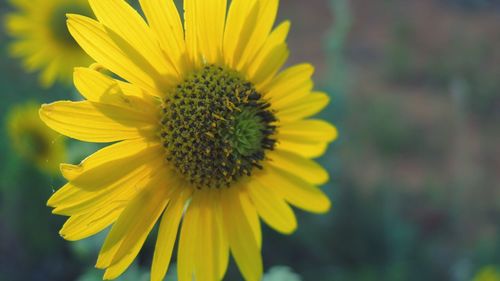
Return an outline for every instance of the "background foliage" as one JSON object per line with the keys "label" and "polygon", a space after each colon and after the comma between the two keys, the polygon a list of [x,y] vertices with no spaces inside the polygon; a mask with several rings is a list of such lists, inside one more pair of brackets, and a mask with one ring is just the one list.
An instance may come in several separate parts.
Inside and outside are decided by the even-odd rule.
{"label": "background foliage", "polygon": [[[281,0],[280,19],[291,19],[293,24],[290,36],[291,64],[310,60],[316,67],[317,88],[331,94],[332,104],[321,114],[340,128],[340,138],[320,161],[331,171],[331,182],[324,187],[334,203],[330,214],[318,216],[297,212],[300,227],[294,235],[283,236],[265,228],[263,253],[266,269],[270,271],[264,280],[365,281],[421,281],[469,281],[485,265],[497,266],[500,261],[500,132],[499,128],[500,114],[500,4],[494,0],[385,0],[381,1],[361,0]],[[35,280],[69,280],[88,281],[99,280],[102,273],[92,268],[104,234],[76,243],[63,241],[57,234],[64,218],[52,215],[44,203],[52,192],[64,183],[59,177],[46,175],[16,155],[5,133],[5,114],[13,105],[29,100],[41,102],[76,98],[73,88],[60,85],[45,90],[38,87],[36,75],[24,73],[18,61],[7,56],[7,36],[0,30],[0,118],[2,122],[0,137],[0,281]],[[150,240],[135,265],[119,280],[147,280],[153,244]],[[69,162],[77,162],[98,147],[69,141]],[[230,269],[226,280],[241,280],[234,264]],[[0,0],[0,18],[10,10],[6,0]],[[175,280],[174,271],[165,280]]]}

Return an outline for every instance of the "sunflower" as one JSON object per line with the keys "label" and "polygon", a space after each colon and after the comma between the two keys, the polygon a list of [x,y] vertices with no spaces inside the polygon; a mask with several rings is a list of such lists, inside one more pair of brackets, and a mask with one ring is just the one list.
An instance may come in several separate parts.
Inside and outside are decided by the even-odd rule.
{"label": "sunflower", "polygon": [[14,106],[7,115],[7,132],[14,151],[28,161],[33,161],[40,169],[50,173],[56,174],[59,169],[59,163],[65,160],[65,143],[63,138],[57,133],[48,128],[40,119],[38,113],[40,104],[32,102],[27,103]]}
{"label": "sunflower", "polygon": [[147,21],[123,0],[89,0],[90,5],[98,20],[79,15],[68,15],[68,25],[70,32],[83,49],[106,71],[102,73],[91,68],[75,68],[73,83],[86,100],[78,102],[61,101],[41,106],[40,117],[52,128],[69,137],[88,142],[113,143],[92,155],[78,165],[62,164],[61,170],[68,183],[55,193],[48,202],[55,214],[70,216],[60,233],[67,240],[83,239],[112,226],[99,254],[96,267],[106,270],[103,279],[113,279],[121,275],[134,260],[155,224],[159,221],[159,226],[151,272],[151,280],[162,280],[170,262],[174,245],[179,234],[177,258],[179,281],[190,281],[194,278],[200,281],[221,280],[225,274],[231,252],[245,280],[256,281],[262,277],[261,236],[260,219],[279,232],[289,234],[296,230],[297,224],[291,205],[310,212],[323,213],[330,209],[330,201],[317,186],[328,182],[328,173],[312,159],[322,155],[330,142],[336,138],[336,129],[325,121],[309,118],[325,107],[329,100],[327,94],[313,91],[313,66],[299,63],[280,72],[289,55],[286,39],[290,24],[287,20],[273,29],[279,0],[233,0],[228,8],[226,0],[184,0],[184,25],[172,0],[141,0],[140,4]]}
{"label": "sunflower", "polygon": [[78,46],[67,30],[65,22],[66,18],[65,14],[70,12],[88,15],[91,15],[91,11],[86,0],[11,0],[11,3],[17,10],[7,15],[5,23],[7,32],[16,40],[10,45],[10,52],[12,56],[23,59],[23,65],[27,71],[41,71],[40,78],[42,86],[47,87],[51,86],[56,80],[60,80],[69,83],[71,82],[71,74],[74,67],[79,66],[87,65],[92,61]]}

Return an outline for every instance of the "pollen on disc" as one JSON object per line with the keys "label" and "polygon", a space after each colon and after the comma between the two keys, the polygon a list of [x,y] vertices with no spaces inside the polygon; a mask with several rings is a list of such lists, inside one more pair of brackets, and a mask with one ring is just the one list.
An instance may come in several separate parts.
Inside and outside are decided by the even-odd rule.
{"label": "pollen on disc", "polygon": [[213,65],[209,65],[189,75],[186,80],[170,92],[163,104],[163,112],[161,136],[168,160],[185,179],[198,188],[214,188],[229,187],[235,182],[245,176],[250,176],[254,168],[261,168],[260,162],[264,160],[266,151],[274,149],[275,143],[274,135],[276,130],[276,117],[270,109],[270,104],[257,92],[252,84],[244,80],[237,72]]}

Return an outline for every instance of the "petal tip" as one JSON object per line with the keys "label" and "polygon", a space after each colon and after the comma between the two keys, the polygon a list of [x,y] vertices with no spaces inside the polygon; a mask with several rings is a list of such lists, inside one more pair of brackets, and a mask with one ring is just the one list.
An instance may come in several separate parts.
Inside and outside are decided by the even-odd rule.
{"label": "petal tip", "polygon": [[56,206],[56,201],[52,195],[47,201],[46,204],[47,207],[55,208]]}

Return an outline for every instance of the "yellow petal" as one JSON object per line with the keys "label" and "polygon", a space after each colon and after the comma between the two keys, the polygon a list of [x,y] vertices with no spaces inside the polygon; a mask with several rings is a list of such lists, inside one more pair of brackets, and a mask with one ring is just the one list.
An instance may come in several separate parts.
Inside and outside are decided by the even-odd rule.
{"label": "yellow petal", "polygon": [[233,0],[229,9],[224,36],[223,48],[225,61],[228,66],[236,69],[245,48],[247,46],[252,35],[256,24],[257,24],[260,7],[260,1],[252,0]]}
{"label": "yellow petal", "polygon": [[60,204],[71,198],[80,197],[91,192],[87,192],[80,194],[80,190],[76,188],[72,185],[68,183],[55,192],[49,199],[47,202],[47,206],[51,207],[55,207]]}
{"label": "yellow petal", "polygon": [[272,80],[276,74],[281,68],[285,63],[288,58],[289,54],[289,50],[287,44],[283,43],[275,47],[265,58],[260,65],[256,63],[252,65],[249,70],[251,74],[250,79],[254,84],[260,85],[264,85],[268,82]]}
{"label": "yellow petal", "polygon": [[99,268],[106,268],[104,279],[113,279],[122,274],[135,258],[149,233],[165,208],[173,188],[172,183],[165,179],[166,175],[160,173],[150,180],[150,182],[128,205],[122,213],[108,235],[100,252],[96,267]]}
{"label": "yellow petal", "polygon": [[[156,156],[160,157],[161,148],[159,143],[151,142],[142,139],[128,140],[116,143],[105,147],[99,150],[82,161],[79,165],[61,164],[61,170],[65,178],[75,184],[79,184],[82,188],[93,189],[88,185],[94,185],[93,180],[100,182],[105,178],[109,177],[109,173],[117,172],[116,170],[126,169],[126,165],[133,167],[137,167],[146,163],[150,160],[149,157],[139,163],[136,162],[144,156],[153,156],[157,154]],[[104,173],[108,173],[105,177],[102,173],[101,177],[96,177],[90,180],[85,180],[89,175],[96,172],[99,173],[100,170],[105,170]],[[126,172],[122,172],[118,174],[126,174]]]}
{"label": "yellow petal", "polygon": [[279,139],[282,140],[282,139],[299,143],[309,143],[326,142],[330,142],[337,138],[338,133],[335,127],[329,123],[321,120],[301,120],[293,122],[284,124],[280,126],[279,131]]}
{"label": "yellow petal", "polygon": [[210,64],[221,64],[222,60],[222,46],[225,22],[227,0],[206,0],[195,2],[196,18],[200,51],[205,61]]}
{"label": "yellow petal", "polygon": [[178,74],[183,75],[188,69],[186,53],[186,45],[184,39],[184,33],[180,17],[174,2],[173,0],[140,0],[141,7],[147,18],[150,27],[158,37],[159,42],[165,54],[172,61],[172,65],[176,67]]}
{"label": "yellow petal", "polygon": [[268,37],[271,30],[274,24],[278,10],[279,0],[259,0],[260,4],[259,5],[258,20],[256,24],[253,29],[251,37],[243,52],[241,58],[238,63],[238,69],[240,70],[244,66],[251,62],[250,59],[253,58],[262,47]]}
{"label": "yellow petal", "polygon": [[283,101],[295,101],[309,94],[313,86],[313,83],[311,77],[314,72],[313,66],[309,64],[301,64],[286,69],[277,76],[269,85],[265,90],[268,93],[266,94],[272,101],[273,108],[282,108]]}
{"label": "yellow petal", "polygon": [[194,274],[194,264],[193,260],[195,252],[195,248],[197,245],[195,243],[196,235],[195,230],[199,221],[199,210],[200,206],[191,202],[186,211],[183,221],[180,235],[178,251],[177,267],[178,269],[178,281],[192,281]]}
{"label": "yellow petal", "polygon": [[260,217],[270,226],[281,233],[289,234],[295,231],[297,227],[297,222],[294,213],[287,203],[282,198],[278,197],[273,189],[269,188],[254,180],[249,185],[247,189]]}
{"label": "yellow petal", "polygon": [[[159,74],[158,77],[177,74],[173,68],[164,57],[160,49],[156,38],[141,16],[129,5],[124,0],[89,0],[90,5],[99,22],[116,33],[119,38],[125,41],[124,43],[134,50],[138,58],[144,60],[144,63],[148,63],[155,72]],[[113,33],[108,30],[110,37]],[[133,54],[128,53],[129,56]],[[117,40],[113,40],[117,43]],[[162,81],[157,81],[161,83]]]}
{"label": "yellow petal", "polygon": [[276,149],[283,150],[296,153],[304,157],[309,158],[316,158],[322,156],[326,151],[328,147],[328,143],[322,142],[313,143],[299,142],[289,141],[285,139],[281,139],[276,145]]}
{"label": "yellow petal", "polygon": [[314,161],[303,157],[295,153],[277,149],[270,152],[266,155],[270,158],[269,164],[275,167],[288,172],[301,178],[313,184],[323,184],[327,182],[329,178],[328,174],[325,169],[318,164]]}
{"label": "yellow petal", "polygon": [[89,102],[85,101],[81,102],[76,102],[62,101],[50,104],[42,105],[40,112],[40,117],[45,124],[54,130],[69,137],[84,141],[93,142],[113,142],[128,139],[132,139],[150,137],[154,136],[157,125],[154,119],[152,121],[150,116],[144,115],[138,112],[110,105]]}
{"label": "yellow petal", "polygon": [[75,215],[90,212],[97,211],[105,205],[116,204],[123,202],[128,202],[135,197],[136,194],[140,192],[147,183],[151,175],[157,171],[159,167],[164,164],[162,158],[157,155],[157,159],[152,160],[141,166],[136,166],[110,184],[106,185],[102,188],[97,190],[91,189],[80,188],[69,183],[78,193],[66,198],[66,200],[57,205],[53,212],[54,214],[67,215]]}
{"label": "yellow petal", "polygon": [[319,112],[327,106],[330,100],[329,96],[324,93],[314,93],[306,95],[302,98],[292,102],[288,103],[282,103],[282,107],[278,108],[275,104],[272,104],[273,108],[277,108],[276,115],[282,123],[294,121],[306,118],[314,115]]}
{"label": "yellow petal", "polygon": [[6,30],[8,34],[12,36],[21,35],[27,32],[31,32],[32,28],[33,28],[29,21],[23,16],[14,14],[10,14],[6,16],[5,17],[5,22],[4,20]]}
{"label": "yellow petal", "polygon": [[[239,192],[239,199],[241,203],[241,206],[247,218],[253,233],[255,239],[260,250],[262,246],[262,234],[260,222],[258,214],[254,204],[251,202],[250,198],[246,192]],[[234,187],[237,189],[245,189],[245,187]]]}
{"label": "yellow petal", "polygon": [[49,59],[47,55],[47,51],[45,47],[41,47],[41,49],[24,60],[24,67],[28,69],[28,71],[34,71],[40,68],[49,62]]}
{"label": "yellow petal", "polygon": [[194,231],[196,236],[193,242],[196,246],[194,250],[195,276],[195,280],[217,281],[219,265],[217,264],[218,260],[217,249],[218,251],[217,240],[218,229],[216,221],[216,211],[214,205],[212,193],[217,192],[208,189],[205,189],[195,192],[192,203],[199,205],[199,219]]}
{"label": "yellow petal", "polygon": [[200,53],[198,33],[199,23],[196,21],[199,20],[197,13],[198,13],[197,6],[197,0],[184,0],[184,26],[185,34],[186,50],[188,54],[191,63],[194,69],[197,69],[202,64],[202,60],[200,56]]}
{"label": "yellow petal", "polygon": [[110,38],[103,25],[87,17],[76,15],[68,15],[68,29],[73,37],[88,55],[114,73],[115,73],[126,80],[135,84],[146,90],[150,93],[162,96],[158,89],[161,89],[162,85],[157,82],[152,76],[159,76],[149,64],[139,60],[132,61],[132,56],[133,50],[123,50]]}
{"label": "yellow petal", "polygon": [[87,238],[103,230],[113,223],[120,215],[125,207],[125,202],[118,204],[112,204],[104,205],[101,209],[91,212],[73,216],[68,219],[60,231],[60,235],[65,239],[71,241],[75,241]]}
{"label": "yellow petal", "polygon": [[[266,40],[263,46],[255,56],[249,60],[249,64],[245,68],[243,71],[247,74],[248,77],[253,77],[257,75],[259,70],[265,65],[267,60],[273,55],[270,54],[274,53],[284,46],[286,46],[285,41],[289,31],[290,27],[290,21],[285,21],[275,28]],[[267,93],[266,87],[270,80],[263,82],[259,84],[254,83],[258,91],[262,93]]]}
{"label": "yellow petal", "polygon": [[79,67],[74,69],[74,83],[79,92],[89,101],[118,106],[131,110],[138,111],[148,116],[152,119],[158,119],[159,121],[158,114],[159,110],[157,105],[153,101],[153,97],[146,94],[136,87],[130,84],[123,82],[119,82],[95,70]]}
{"label": "yellow petal", "polygon": [[190,195],[190,192],[184,191],[171,198],[169,205],[162,216],[157,239],[152,263],[151,276],[151,281],[162,281],[167,272],[170,262],[174,245],[176,238],[180,222],[184,209],[185,204]]}
{"label": "yellow petal", "polygon": [[23,57],[28,56],[33,53],[37,52],[38,49],[33,46],[39,47],[34,44],[37,44],[31,41],[33,40],[22,40],[24,41],[20,41],[12,42],[9,46],[9,54],[10,54],[15,57]]}
{"label": "yellow petal", "polygon": [[232,188],[222,192],[222,213],[224,221],[224,225],[228,238],[231,251],[240,270],[245,279],[249,281],[256,281],[261,280],[263,268],[261,253],[248,218],[245,213],[242,207],[238,189]]}
{"label": "yellow petal", "polygon": [[291,204],[304,210],[315,213],[325,213],[330,209],[331,203],[328,197],[320,189],[304,180],[291,173],[275,168],[270,165],[266,165],[261,173],[258,177],[258,181],[267,187],[273,190]]}
{"label": "yellow petal", "polygon": [[229,247],[226,234],[224,230],[222,211],[221,202],[221,190],[218,189],[213,191],[212,197],[212,201],[214,205],[214,213],[215,225],[217,226],[216,233],[215,247],[215,251],[218,268],[218,279],[222,280],[225,275],[228,266],[229,258]]}
{"label": "yellow petal", "polygon": [[59,71],[61,67],[57,59],[53,59],[45,68],[42,72],[42,73],[40,77],[40,81],[42,85],[42,87],[47,88],[51,85],[53,84],[57,77],[58,71]]}

